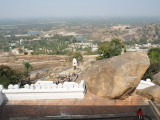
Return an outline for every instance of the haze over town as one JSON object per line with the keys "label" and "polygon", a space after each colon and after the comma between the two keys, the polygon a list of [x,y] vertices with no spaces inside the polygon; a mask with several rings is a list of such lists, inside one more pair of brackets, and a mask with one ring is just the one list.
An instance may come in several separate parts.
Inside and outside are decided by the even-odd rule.
{"label": "haze over town", "polygon": [[43,17],[41,18],[50,17],[151,17],[156,16],[160,17],[160,6],[159,8],[160,1],[158,0],[107,0],[13,0],[2,0],[0,6],[0,19],[11,18],[32,18]]}

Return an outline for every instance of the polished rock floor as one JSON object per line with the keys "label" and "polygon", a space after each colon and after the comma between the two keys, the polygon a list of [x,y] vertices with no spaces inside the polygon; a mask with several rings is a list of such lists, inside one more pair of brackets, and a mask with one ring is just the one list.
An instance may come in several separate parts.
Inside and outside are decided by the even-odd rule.
{"label": "polished rock floor", "polygon": [[[94,119],[106,119],[125,120],[129,120],[136,119],[136,110],[141,107],[146,117],[146,119],[155,118],[153,113],[150,108],[147,100],[141,97],[137,96],[131,96],[128,98],[124,100],[112,100],[106,99],[92,95],[91,93],[87,93],[84,99],[68,99],[40,100],[33,100],[21,101],[23,100],[17,101],[5,101],[0,108],[0,120],[19,120],[23,119],[25,120],[25,117],[29,119],[43,119],[41,120],[48,119],[89,119],[87,120]],[[126,117],[130,117],[129,119]]]}

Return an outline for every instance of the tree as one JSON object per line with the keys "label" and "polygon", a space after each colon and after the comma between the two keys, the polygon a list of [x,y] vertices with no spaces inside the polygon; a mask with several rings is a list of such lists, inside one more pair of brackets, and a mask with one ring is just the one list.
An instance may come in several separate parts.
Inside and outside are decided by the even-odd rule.
{"label": "tree", "polygon": [[79,62],[83,60],[83,57],[80,52],[70,52],[68,53],[69,59],[70,62],[71,60],[72,62],[73,58],[77,58],[75,59]]}
{"label": "tree", "polygon": [[76,58],[78,62],[79,61],[82,61],[83,59],[83,57],[80,52],[76,52],[73,54],[73,58]]}
{"label": "tree", "polygon": [[113,39],[109,42],[106,41],[101,43],[98,49],[98,53],[101,55],[98,57],[97,56],[97,60],[103,59],[106,58],[111,58],[109,57],[120,55],[123,49],[125,49],[125,45],[121,43],[121,40],[116,38]]}
{"label": "tree", "polygon": [[9,66],[1,65],[0,66],[0,84],[1,84],[6,88],[7,88],[9,84],[16,84],[21,81],[22,77],[23,77],[21,73],[16,72],[16,71],[11,69]]}
{"label": "tree", "polygon": [[95,55],[96,53],[97,52],[93,52],[91,47],[86,47],[85,49],[84,47],[85,55]]}
{"label": "tree", "polygon": [[106,58],[110,58],[111,57],[110,54],[111,54],[110,51],[111,53],[110,48],[110,42],[105,41],[107,42],[102,42],[99,47],[98,50],[98,54],[100,54],[100,56],[96,58],[98,59],[96,60],[100,60]]}
{"label": "tree", "polygon": [[28,55],[28,52],[24,52],[24,55]]}
{"label": "tree", "polygon": [[149,67],[142,78],[142,79],[146,80],[144,79],[151,78],[149,79],[153,80],[153,75],[159,72],[160,72],[160,48],[151,48],[148,52],[148,56],[150,60],[150,66]]}
{"label": "tree", "polygon": [[29,82],[29,72],[31,71],[32,67],[32,65],[28,62],[23,62],[24,68],[24,75],[28,80]]}

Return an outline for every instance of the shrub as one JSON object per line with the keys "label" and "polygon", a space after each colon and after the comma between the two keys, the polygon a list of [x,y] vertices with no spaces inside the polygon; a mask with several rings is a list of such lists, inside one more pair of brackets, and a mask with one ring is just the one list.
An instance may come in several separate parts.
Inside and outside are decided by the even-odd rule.
{"label": "shrub", "polygon": [[17,73],[14,69],[13,71],[9,66],[0,65],[0,84],[1,84],[6,88],[7,88],[9,84],[18,84],[16,83],[20,82],[21,78],[22,80],[23,75],[21,73]]}
{"label": "shrub", "polygon": [[76,59],[78,62],[83,61],[83,57],[80,52],[70,52],[69,54],[68,52],[69,60],[70,61],[74,60],[73,59],[73,58],[77,58]]}
{"label": "shrub", "polygon": [[24,52],[24,55],[28,55],[28,52]]}
{"label": "shrub", "polygon": [[149,67],[142,78],[142,79],[146,80],[144,79],[151,78],[149,79],[153,80],[153,75],[159,72],[160,72],[160,48],[153,48],[148,51],[148,56],[150,60],[150,66]]}

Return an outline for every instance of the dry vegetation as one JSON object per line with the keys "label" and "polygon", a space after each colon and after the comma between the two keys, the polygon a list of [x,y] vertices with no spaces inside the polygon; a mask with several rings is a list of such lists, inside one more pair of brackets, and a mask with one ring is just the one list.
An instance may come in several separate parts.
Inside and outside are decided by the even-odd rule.
{"label": "dry vegetation", "polygon": [[[49,69],[51,71],[58,69],[56,68],[60,68],[62,69],[66,67],[72,67],[72,63],[69,61],[68,60],[68,56],[60,55],[29,55],[25,56],[27,55],[24,55],[20,56],[1,56],[0,59],[0,65],[7,65],[14,69],[21,71],[22,71],[23,67],[23,62],[26,61],[27,61],[32,65],[33,69],[31,70],[45,69]],[[89,56],[85,55],[87,56],[83,56],[83,63],[78,64],[81,65],[86,64],[87,61],[91,61],[95,60],[96,56]]]}

